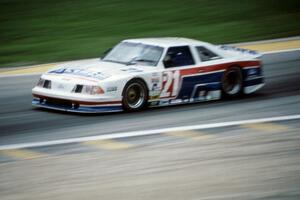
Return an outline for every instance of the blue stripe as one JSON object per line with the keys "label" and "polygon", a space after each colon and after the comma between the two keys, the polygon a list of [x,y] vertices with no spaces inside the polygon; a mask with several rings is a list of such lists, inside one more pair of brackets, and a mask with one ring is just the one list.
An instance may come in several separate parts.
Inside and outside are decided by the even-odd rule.
{"label": "blue stripe", "polygon": [[180,99],[184,99],[195,98],[191,96],[194,89],[195,85],[200,84],[206,84],[206,86],[202,86],[198,89],[210,91],[213,90],[219,90],[220,88],[220,84],[215,84],[215,82],[218,82],[219,83],[224,72],[218,72],[214,73],[194,76],[183,77],[182,84],[182,86],[180,90],[177,98]]}
{"label": "blue stripe", "polygon": [[258,78],[250,80],[245,80],[244,83],[244,87],[256,85],[263,83],[264,83],[264,79],[265,78],[261,77],[259,78]]}

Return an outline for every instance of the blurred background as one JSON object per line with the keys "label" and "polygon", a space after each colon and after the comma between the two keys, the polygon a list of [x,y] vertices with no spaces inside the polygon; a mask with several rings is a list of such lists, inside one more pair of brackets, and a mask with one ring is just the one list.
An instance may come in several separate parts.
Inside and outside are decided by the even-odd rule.
{"label": "blurred background", "polygon": [[4,67],[26,65],[76,59],[98,57],[105,50],[121,40],[126,38],[145,37],[176,36],[193,38],[214,43],[229,43],[295,36],[300,34],[300,0],[287,0],[283,1],[277,0],[195,0],[154,0],[150,1],[132,0],[125,1],[117,0],[42,0],[0,0],[1,21],[0,32],[0,66]]}
{"label": "blurred background", "polygon": [[[42,71],[54,66],[50,64],[31,68],[13,68],[13,67],[98,57],[107,49],[121,40],[128,38],[174,36],[193,38],[213,43],[235,43],[296,36],[300,36],[300,0],[123,0],[0,0],[0,175],[0,200],[32,199],[45,200],[61,199],[65,200],[84,199],[133,199],[208,200],[300,200],[300,83],[300,37],[285,39],[280,42],[256,43],[264,54],[262,58],[266,83],[265,87],[255,94],[236,99],[151,109],[142,112],[89,115],[79,115],[32,108],[31,90],[37,82]],[[158,134],[93,141],[92,140],[70,143],[74,138],[105,136],[113,134],[127,135],[132,132],[159,129],[165,130]],[[213,128],[176,131],[166,131],[166,128],[190,126],[209,125]],[[256,123],[217,127],[216,124],[224,124],[257,119]],[[53,146],[46,145],[48,141],[56,142]],[[281,117],[282,121],[277,121],[273,118]],[[31,145],[37,143],[44,145],[38,146]],[[15,148],[24,145],[28,148]],[[60,141],[69,141],[66,145]]]}

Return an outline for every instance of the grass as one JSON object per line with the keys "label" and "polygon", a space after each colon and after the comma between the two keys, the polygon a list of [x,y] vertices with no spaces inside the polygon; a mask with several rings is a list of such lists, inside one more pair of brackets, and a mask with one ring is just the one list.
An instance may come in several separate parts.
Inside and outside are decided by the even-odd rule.
{"label": "grass", "polygon": [[214,43],[226,43],[259,40],[300,35],[300,1],[296,0],[214,0],[126,0],[8,0],[0,0],[0,67],[17,66],[83,58],[98,57],[106,49],[125,38],[146,37],[171,36],[189,37]]}

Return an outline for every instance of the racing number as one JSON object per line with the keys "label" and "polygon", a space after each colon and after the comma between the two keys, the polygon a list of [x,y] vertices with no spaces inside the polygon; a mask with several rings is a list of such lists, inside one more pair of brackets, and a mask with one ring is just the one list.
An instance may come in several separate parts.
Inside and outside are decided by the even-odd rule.
{"label": "racing number", "polygon": [[178,87],[179,87],[180,75],[180,71],[176,70],[177,71],[167,71],[163,73],[163,84],[162,88],[163,88],[160,96],[163,97],[172,97],[177,95]]}

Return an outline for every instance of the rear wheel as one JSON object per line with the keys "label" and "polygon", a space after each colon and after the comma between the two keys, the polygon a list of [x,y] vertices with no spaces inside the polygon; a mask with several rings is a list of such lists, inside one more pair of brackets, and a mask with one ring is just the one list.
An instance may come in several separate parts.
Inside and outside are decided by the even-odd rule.
{"label": "rear wheel", "polygon": [[243,88],[243,78],[241,69],[238,67],[229,67],[231,68],[227,69],[223,75],[222,80],[222,93],[224,97],[236,97],[242,94]]}
{"label": "rear wheel", "polygon": [[124,89],[123,94],[123,98],[122,103],[124,110],[129,111],[137,111],[142,109],[146,107],[148,97],[147,88],[144,82],[140,80],[136,79],[138,80],[133,80],[127,83]]}

